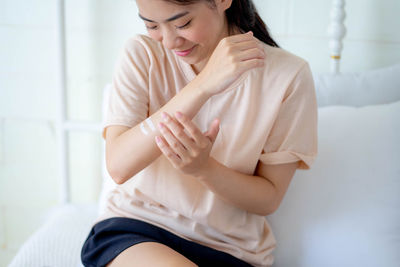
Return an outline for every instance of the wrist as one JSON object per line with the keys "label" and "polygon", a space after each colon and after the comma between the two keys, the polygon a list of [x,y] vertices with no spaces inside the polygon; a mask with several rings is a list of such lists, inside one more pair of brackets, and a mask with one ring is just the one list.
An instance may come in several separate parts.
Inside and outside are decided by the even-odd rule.
{"label": "wrist", "polygon": [[210,85],[210,81],[201,73],[196,76],[196,77],[193,81],[194,86],[194,90],[200,95],[198,96],[204,99],[207,100],[214,94],[212,94],[212,90],[209,89],[212,88],[212,85]]}
{"label": "wrist", "polygon": [[216,161],[211,157],[209,157],[207,161],[194,175],[196,178],[202,182],[206,182],[212,175],[211,174],[215,167]]}

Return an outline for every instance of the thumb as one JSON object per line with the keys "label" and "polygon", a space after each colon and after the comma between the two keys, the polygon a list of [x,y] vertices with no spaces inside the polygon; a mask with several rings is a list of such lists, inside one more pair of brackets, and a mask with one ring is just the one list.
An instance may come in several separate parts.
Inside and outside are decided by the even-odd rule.
{"label": "thumb", "polygon": [[213,144],[215,140],[219,131],[219,119],[214,119],[214,120],[211,125],[209,130],[207,131],[206,135],[210,140]]}

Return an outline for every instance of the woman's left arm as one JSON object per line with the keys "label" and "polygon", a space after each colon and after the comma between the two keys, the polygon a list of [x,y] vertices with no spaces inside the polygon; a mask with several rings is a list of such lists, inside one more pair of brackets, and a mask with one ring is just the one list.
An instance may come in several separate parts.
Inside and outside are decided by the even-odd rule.
{"label": "woman's left arm", "polygon": [[227,167],[221,164],[210,156],[207,168],[204,168],[199,178],[211,190],[227,202],[249,212],[264,216],[271,214],[277,210],[286,192],[297,167],[298,162],[284,164],[272,165],[266,165],[259,162],[256,171],[255,176],[243,174]]}
{"label": "woman's left arm", "polygon": [[209,156],[211,149],[219,130],[219,121],[214,121],[207,133],[202,133],[190,119],[181,113],[177,113],[177,116],[174,118],[167,114],[163,114],[164,122],[159,125],[163,137],[156,137],[157,144],[161,151],[168,159],[174,167],[185,173],[196,177],[213,192],[225,201],[239,208],[258,215],[265,216],[274,212],[279,206],[286,192],[297,167],[298,162],[284,164],[270,165],[266,165],[259,162],[254,176],[241,173],[225,166]]}

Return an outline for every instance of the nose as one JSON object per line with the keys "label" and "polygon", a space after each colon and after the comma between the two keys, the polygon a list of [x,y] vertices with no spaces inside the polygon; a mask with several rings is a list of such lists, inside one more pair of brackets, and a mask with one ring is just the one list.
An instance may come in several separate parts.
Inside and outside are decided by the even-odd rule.
{"label": "nose", "polygon": [[184,39],[175,31],[172,29],[165,29],[162,31],[161,40],[162,43],[167,49],[172,50],[182,45]]}

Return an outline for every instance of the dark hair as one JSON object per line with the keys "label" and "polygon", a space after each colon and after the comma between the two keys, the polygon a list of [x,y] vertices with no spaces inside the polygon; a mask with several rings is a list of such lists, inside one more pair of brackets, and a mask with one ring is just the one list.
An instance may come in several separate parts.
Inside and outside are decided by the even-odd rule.
{"label": "dark hair", "polygon": [[[277,43],[273,40],[268,31],[268,29],[264,22],[259,15],[254,4],[252,0],[232,0],[232,3],[229,9],[226,10],[227,20],[231,31],[233,27],[237,27],[244,32],[252,31],[255,37],[267,44],[274,47],[279,47]],[[208,2],[211,6],[215,6],[214,0],[163,0],[165,1],[172,2],[181,5],[188,5],[196,2],[203,1]]]}

